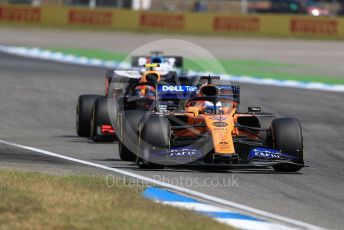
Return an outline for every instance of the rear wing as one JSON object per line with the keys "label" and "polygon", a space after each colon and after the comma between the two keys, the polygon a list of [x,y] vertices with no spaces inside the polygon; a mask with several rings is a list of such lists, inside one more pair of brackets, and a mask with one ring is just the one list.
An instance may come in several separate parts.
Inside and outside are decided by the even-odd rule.
{"label": "rear wing", "polygon": [[142,75],[139,70],[129,69],[116,69],[112,70],[108,70],[106,73],[106,78],[111,82],[126,82],[132,80],[139,80],[142,76]]}
{"label": "rear wing", "polygon": [[135,88],[139,86],[145,86],[154,88],[155,90],[156,99],[169,99],[171,100],[176,99],[180,100],[181,99],[187,99],[195,95],[196,91],[198,90],[198,86],[186,85],[179,85],[163,84],[156,82],[138,82],[130,85],[128,92],[130,96],[131,95],[135,92]]}
{"label": "rear wing", "polygon": [[141,67],[148,63],[157,63],[159,64],[164,63],[168,63],[171,67],[182,68],[183,66],[183,57],[179,56],[168,56],[164,55],[160,56],[155,56],[151,55],[153,56],[134,56],[132,57],[132,61],[131,63],[132,67]]}
{"label": "rear wing", "polygon": [[128,69],[116,69],[114,70],[108,70],[105,75],[105,95],[108,96],[114,97],[124,95],[124,93],[128,90],[128,86],[139,81],[140,80],[142,75],[141,75],[140,71],[136,70]]}
{"label": "rear wing", "polygon": [[[160,99],[175,100],[173,99],[180,100],[185,100],[193,98],[191,97],[196,97],[198,90],[198,86],[190,85],[178,85],[168,84],[153,82],[138,82],[131,85],[130,88],[132,93],[134,88],[141,85],[145,85],[150,86],[155,88],[156,99]],[[236,85],[221,85],[216,87],[220,88],[219,89],[219,94],[216,96],[211,97],[213,98],[224,98],[233,100],[238,103],[240,103],[240,87]],[[201,98],[200,96],[196,98]]]}
{"label": "rear wing", "polygon": [[170,84],[166,83],[168,84],[159,84],[157,85],[156,96],[156,102],[158,110],[174,110],[172,111],[180,110],[184,109],[184,105],[187,100],[195,95],[198,89],[198,87],[193,85],[179,84]]}
{"label": "rear wing", "polygon": [[157,84],[156,99],[160,105],[165,103],[163,102],[168,102],[167,107],[170,104],[178,105],[176,109],[183,107],[184,103],[191,100],[203,100],[216,101],[229,99],[235,101],[239,106],[240,102],[240,87],[237,85],[218,85],[219,90],[219,94],[217,96],[207,97],[201,97],[197,96],[199,87],[192,85],[175,85],[161,84]]}
{"label": "rear wing", "polygon": [[[129,86],[126,92],[125,97],[133,101],[138,99],[138,98],[142,99],[146,98],[155,101],[155,107],[157,111],[166,110],[176,110],[183,109],[186,101],[199,101],[203,100],[208,101],[212,101],[216,102],[223,99],[227,99],[235,101],[239,104],[240,98],[240,93],[239,86],[231,85],[226,85],[218,86],[220,90],[218,95],[214,96],[203,97],[197,96],[198,91],[199,87],[192,85],[179,85],[162,83],[154,82],[136,82]],[[145,89],[149,90],[153,94],[147,95],[143,95],[137,94],[137,87],[141,88],[145,86],[147,87]]]}

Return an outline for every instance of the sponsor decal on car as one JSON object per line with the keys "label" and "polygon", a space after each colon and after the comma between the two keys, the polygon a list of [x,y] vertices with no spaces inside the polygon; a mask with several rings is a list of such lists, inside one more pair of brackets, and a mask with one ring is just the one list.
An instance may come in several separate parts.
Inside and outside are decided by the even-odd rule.
{"label": "sponsor decal on car", "polygon": [[200,155],[200,151],[196,150],[198,149],[188,148],[183,148],[179,149],[170,149],[169,152],[168,156],[171,157],[191,157],[198,156]]}
{"label": "sponsor decal on car", "polygon": [[140,27],[151,28],[168,29],[179,30],[184,28],[185,20],[184,15],[170,15],[155,13],[142,13],[140,16]]}
{"label": "sponsor decal on car", "polygon": [[0,21],[17,22],[22,22],[37,23],[41,21],[41,9],[39,8],[14,8],[0,7]]}
{"label": "sponsor decal on car", "polygon": [[224,122],[213,122],[212,124],[216,127],[224,127],[228,126],[228,123]]}
{"label": "sponsor decal on car", "polygon": [[325,35],[323,36],[337,35],[338,33],[338,24],[336,20],[320,20],[322,21],[314,20],[296,19],[292,19],[290,23],[290,30],[292,34],[316,35]]}
{"label": "sponsor decal on car", "polygon": [[225,131],[229,131],[229,129],[225,127],[217,127],[213,128],[214,131],[223,132]]}
{"label": "sponsor decal on car", "polygon": [[217,146],[219,151],[221,152],[226,151],[226,152],[231,150],[233,148],[227,144],[228,145],[221,145]]}
{"label": "sponsor decal on car", "polygon": [[112,24],[112,12],[94,12],[78,10],[72,10],[69,12],[69,16],[68,21],[70,24],[87,25],[109,26]]}
{"label": "sponsor decal on car", "polygon": [[297,157],[284,153],[278,150],[266,148],[255,148],[250,151],[249,156],[248,155],[249,160],[256,158],[261,159],[277,160],[286,159],[297,159]]}
{"label": "sponsor decal on car", "polygon": [[208,118],[211,120],[221,121],[225,121],[227,118],[228,117],[220,116],[216,116]]}
{"label": "sponsor decal on car", "polygon": [[158,87],[158,91],[163,92],[193,92],[197,90],[197,87],[193,86],[187,86],[177,85],[173,86],[169,85],[159,85]]}
{"label": "sponsor decal on car", "polygon": [[260,30],[260,19],[256,17],[234,17],[218,16],[213,19],[213,27],[214,31],[219,32],[237,32],[248,33],[259,32]]}
{"label": "sponsor decal on car", "polygon": [[252,149],[249,154],[249,159],[259,158],[270,159],[281,159],[280,151],[266,148],[254,148],[256,149]]}
{"label": "sponsor decal on car", "polygon": [[141,75],[139,71],[123,70],[116,70],[113,72],[117,75],[126,77],[130,78],[139,79],[141,78]]}
{"label": "sponsor decal on car", "polygon": [[194,157],[199,158],[202,154],[198,149],[191,147],[182,147],[180,148],[175,148],[163,150],[155,151],[150,151],[151,154],[157,156],[165,156],[168,158],[175,159],[182,158],[180,159]]}

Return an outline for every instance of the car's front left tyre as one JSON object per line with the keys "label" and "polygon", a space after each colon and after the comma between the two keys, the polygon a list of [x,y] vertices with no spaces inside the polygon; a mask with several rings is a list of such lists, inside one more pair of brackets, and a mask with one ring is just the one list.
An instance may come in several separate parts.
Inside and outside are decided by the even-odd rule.
{"label": "car's front left tyre", "polygon": [[150,114],[142,119],[139,129],[139,141],[138,145],[139,153],[137,161],[138,166],[143,169],[161,169],[165,166],[160,164],[158,162],[159,159],[154,159],[150,154],[150,149],[155,148],[165,150],[170,148],[171,139],[171,127],[170,123],[166,117],[161,116],[157,114]]}

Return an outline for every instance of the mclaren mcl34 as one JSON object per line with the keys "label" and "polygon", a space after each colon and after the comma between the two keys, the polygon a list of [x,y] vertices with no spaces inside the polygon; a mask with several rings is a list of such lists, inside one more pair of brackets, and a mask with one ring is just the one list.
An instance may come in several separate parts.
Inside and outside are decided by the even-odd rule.
{"label": "mclaren mcl34", "polygon": [[[133,106],[117,111],[116,130],[119,140],[119,154],[122,160],[135,161],[140,168],[187,167],[251,168],[261,168],[272,167],[275,171],[284,172],[295,172],[305,167],[303,159],[303,138],[300,122],[294,118],[279,117],[274,114],[261,112],[259,107],[249,107],[247,112],[239,112],[240,94],[240,89],[238,85],[223,85],[217,76],[198,77],[198,82],[191,84],[171,84],[164,82],[139,83],[131,86],[132,90],[127,92],[135,92],[134,88],[146,84],[155,88],[155,94],[138,98],[135,94],[128,93],[122,97],[126,104],[139,102],[149,105],[149,109],[141,107]],[[218,84],[214,84],[214,80],[218,81]]]}

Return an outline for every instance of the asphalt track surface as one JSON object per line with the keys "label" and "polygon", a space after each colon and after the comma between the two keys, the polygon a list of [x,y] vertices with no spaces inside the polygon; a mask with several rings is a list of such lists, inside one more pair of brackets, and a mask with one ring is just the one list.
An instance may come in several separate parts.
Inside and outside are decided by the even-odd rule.
{"label": "asphalt track surface", "polygon": [[[86,139],[77,137],[74,130],[75,122],[75,106],[78,95],[86,93],[103,93],[103,79],[104,69],[84,67],[22,58],[0,53],[0,118],[0,139],[46,150],[72,157],[126,170],[138,174],[172,183],[211,195],[291,218],[303,221],[327,228],[342,229],[344,225],[344,185],[343,181],[344,175],[343,165],[344,161],[344,109],[343,94],[286,88],[241,84],[242,100],[241,108],[258,105],[265,111],[299,118],[303,127],[305,147],[305,163],[311,167],[303,169],[300,173],[278,174],[270,170],[237,170],[218,172],[167,169],[163,171],[146,171],[140,170],[130,162],[119,161],[116,144],[95,144]],[[0,143],[0,166],[15,166],[22,169],[44,167],[46,171],[67,168],[71,170],[83,169],[81,165],[41,155],[37,153],[13,148]],[[230,178],[237,178],[237,186],[227,186]],[[216,180],[219,186],[210,186],[208,178]],[[93,170],[85,167],[86,172]]]}

